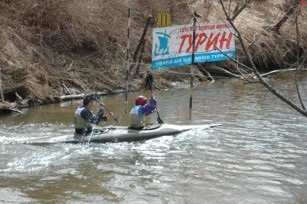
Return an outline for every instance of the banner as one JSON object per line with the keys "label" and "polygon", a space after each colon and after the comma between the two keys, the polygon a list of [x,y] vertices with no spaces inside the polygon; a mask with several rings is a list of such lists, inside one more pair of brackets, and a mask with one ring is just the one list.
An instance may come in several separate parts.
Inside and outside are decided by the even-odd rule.
{"label": "banner", "polygon": [[[152,66],[151,70],[187,65],[192,63],[193,32],[193,25],[179,25],[169,27],[155,28],[153,29]],[[235,49],[235,42],[234,31],[231,25],[222,21],[217,22],[197,24],[195,28],[195,38],[194,61],[195,63],[200,62],[209,62],[229,60],[229,58],[222,53],[224,53],[233,58],[236,56]]]}

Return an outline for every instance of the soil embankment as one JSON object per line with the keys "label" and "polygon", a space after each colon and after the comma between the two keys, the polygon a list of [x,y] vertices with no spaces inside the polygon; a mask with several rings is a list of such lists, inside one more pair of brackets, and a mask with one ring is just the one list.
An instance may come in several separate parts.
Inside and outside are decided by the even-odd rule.
{"label": "soil embankment", "polygon": [[[4,100],[11,103],[2,102],[2,107],[13,106],[23,107],[22,101],[31,106],[57,102],[62,95],[71,94],[87,93],[93,90],[111,94],[125,90],[125,80],[128,13],[128,7],[131,7],[130,51],[129,56],[130,61],[129,90],[136,90],[144,87],[144,78],[150,69],[151,53],[151,28],[156,27],[155,18],[148,24],[148,31],[143,41],[145,45],[143,50],[137,52],[143,31],[149,16],[155,17],[158,10],[171,10],[173,24],[186,24],[191,22],[193,9],[201,16],[197,20],[206,22],[225,19],[222,13],[222,8],[220,4],[201,0],[191,2],[186,0],[176,1],[149,0],[141,1],[123,1],[119,0],[109,1],[50,0],[38,1],[29,0],[23,1],[4,0],[0,2],[1,13],[0,18],[1,25],[0,36],[0,59],[2,88]],[[274,69],[284,69],[295,64],[298,54],[300,57],[307,46],[306,8],[300,8],[299,17],[300,41],[298,50],[297,45],[295,18],[295,11],[286,15],[292,5],[292,1],[277,0],[277,1],[256,0],[242,10],[233,21],[243,36],[255,63],[261,72],[265,72]],[[198,65],[195,73],[200,81],[206,80],[208,74],[214,77],[218,75],[230,77],[242,73],[249,73],[249,69],[238,70],[237,64],[231,61],[219,63]],[[171,87],[171,81],[188,82],[188,75],[179,74],[189,72],[189,67],[185,68],[175,68],[170,72],[154,72],[156,88]],[[223,0],[233,17],[244,5],[243,1],[238,1],[234,4]],[[237,42],[237,55],[239,61],[248,66]],[[289,17],[281,22],[285,15]]]}

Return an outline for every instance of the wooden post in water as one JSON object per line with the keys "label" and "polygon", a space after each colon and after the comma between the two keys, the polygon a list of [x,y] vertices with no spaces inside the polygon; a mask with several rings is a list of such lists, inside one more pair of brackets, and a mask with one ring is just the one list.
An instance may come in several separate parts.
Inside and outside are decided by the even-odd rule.
{"label": "wooden post in water", "polygon": [[131,25],[130,21],[131,21],[130,19],[131,15],[130,6],[128,9],[128,22],[127,39],[126,56],[126,81],[125,98],[125,113],[127,113],[128,107],[128,90],[129,86],[128,88],[129,71],[129,62],[130,46],[130,23]]}
{"label": "wooden post in water", "polygon": [[195,43],[196,27],[196,17],[193,13],[193,30],[192,41],[193,39],[192,44],[193,42],[192,47],[192,62],[190,78],[190,91],[189,108],[189,117],[191,120],[192,116],[192,109],[193,93],[193,82],[194,74],[193,69],[195,54]]}
{"label": "wooden post in water", "polygon": [[2,72],[1,68],[1,64],[0,66],[0,90],[1,100],[4,101],[4,98],[2,86],[2,79],[1,81],[2,77],[2,73],[1,70]]}

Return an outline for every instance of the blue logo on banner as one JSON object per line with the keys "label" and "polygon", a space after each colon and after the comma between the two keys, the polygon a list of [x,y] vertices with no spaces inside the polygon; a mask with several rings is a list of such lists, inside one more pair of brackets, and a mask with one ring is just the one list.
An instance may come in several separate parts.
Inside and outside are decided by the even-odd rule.
{"label": "blue logo on banner", "polygon": [[157,36],[158,34],[159,44],[156,43],[155,45],[154,56],[158,56],[160,55],[164,56],[165,55],[169,55],[169,38],[171,38],[171,36],[167,34],[166,35],[166,31],[165,29],[165,33],[161,32],[156,32]]}

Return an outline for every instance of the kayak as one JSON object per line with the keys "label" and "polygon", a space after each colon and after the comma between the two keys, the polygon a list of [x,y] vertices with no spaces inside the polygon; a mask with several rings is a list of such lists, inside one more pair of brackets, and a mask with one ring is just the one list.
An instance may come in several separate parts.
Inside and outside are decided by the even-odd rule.
{"label": "kayak", "polygon": [[96,127],[91,134],[86,136],[82,135],[75,134],[58,136],[54,136],[35,138],[30,138],[26,143],[37,144],[41,144],[64,143],[88,143],[92,142],[96,143],[117,142],[125,142],[146,140],[158,137],[169,135],[175,135],[179,133],[193,129],[206,129],[218,126],[221,124],[194,125],[185,125],[163,124],[150,124],[139,130],[131,129],[127,126],[110,126],[99,128]]}

